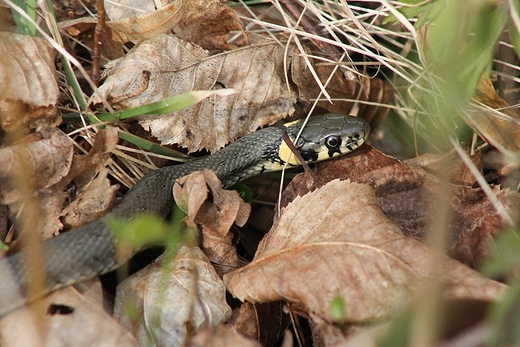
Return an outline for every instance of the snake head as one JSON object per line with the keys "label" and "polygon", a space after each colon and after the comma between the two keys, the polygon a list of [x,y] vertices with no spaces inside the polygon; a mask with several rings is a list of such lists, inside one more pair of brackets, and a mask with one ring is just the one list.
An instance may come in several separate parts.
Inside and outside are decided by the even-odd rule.
{"label": "snake head", "polygon": [[304,128],[296,146],[306,161],[315,162],[328,159],[334,156],[346,154],[354,150],[363,144],[368,136],[370,129],[369,124],[362,118],[332,113],[319,117],[314,117],[309,120]]}

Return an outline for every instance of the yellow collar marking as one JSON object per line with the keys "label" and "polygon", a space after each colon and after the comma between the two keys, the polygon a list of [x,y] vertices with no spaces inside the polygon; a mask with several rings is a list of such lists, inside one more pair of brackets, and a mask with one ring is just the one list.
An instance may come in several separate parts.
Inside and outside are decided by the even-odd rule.
{"label": "yellow collar marking", "polygon": [[[294,166],[297,165],[301,165],[299,161],[285,142],[286,141],[282,141],[280,146],[278,156],[279,154],[279,158],[290,165]],[[291,140],[294,144],[294,140],[292,137]]]}

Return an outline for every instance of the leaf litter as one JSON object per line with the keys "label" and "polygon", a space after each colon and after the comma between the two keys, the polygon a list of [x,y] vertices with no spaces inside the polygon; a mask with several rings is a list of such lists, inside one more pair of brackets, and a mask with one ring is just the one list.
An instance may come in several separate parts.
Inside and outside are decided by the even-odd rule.
{"label": "leaf litter", "polygon": [[[408,165],[369,146],[365,145],[352,155],[348,154],[342,159],[317,164],[321,181],[317,183],[317,187],[336,178],[345,179],[369,185],[374,188],[380,205],[385,214],[402,228],[405,235],[424,239],[431,231],[430,227],[431,209],[439,194],[443,194],[441,183],[450,177],[440,178],[421,168],[414,165]],[[452,256],[469,265],[474,266],[490,255],[494,237],[498,236],[506,223],[495,206],[481,188],[475,188],[471,185],[448,184],[451,195],[450,204],[451,218],[447,226],[449,240],[446,248]],[[492,188],[501,207],[507,212],[512,213],[519,202],[519,194],[513,191],[496,186]],[[305,194],[307,190],[299,190],[298,177],[290,183],[282,202],[283,207],[296,196]],[[454,176],[454,181],[461,181]]]}
{"label": "leaf litter", "polygon": [[56,80],[56,72],[54,64],[55,53],[47,41],[41,38],[22,35],[12,33],[0,32],[0,75],[2,79],[0,86],[0,123],[5,132],[23,131],[25,133],[42,123],[51,126],[59,124],[61,118],[57,115],[56,108],[59,95],[59,91]]}
{"label": "leaf litter", "polygon": [[[65,221],[68,226],[78,226],[96,219],[107,211],[113,202],[118,186],[112,186],[107,178],[108,172],[104,167],[110,159],[109,155],[115,146],[117,139],[117,132],[113,127],[111,131],[100,132],[91,151],[86,155],[73,155],[73,148],[72,143],[68,137],[58,129],[44,128],[40,132],[42,138],[38,141],[7,147],[0,150],[0,160],[3,169],[0,188],[0,196],[2,203],[11,205],[11,213],[14,213],[23,207],[24,190],[20,184],[34,187],[35,190],[31,198],[38,201],[39,210],[33,212],[38,213],[39,226],[38,230],[41,236],[45,239],[57,234],[64,228],[60,217],[65,216]],[[79,190],[77,199],[64,209],[64,205],[68,196],[66,189],[71,182],[75,179],[84,183],[78,185]],[[24,182],[19,182],[21,176]],[[79,180],[82,175],[83,179]]]}
{"label": "leaf litter", "polygon": [[[106,11],[111,20],[107,25],[109,30],[120,44],[131,41],[148,39],[168,32],[173,29],[174,33],[181,38],[209,50],[230,50],[238,47],[227,42],[231,32],[238,31],[245,37],[244,29],[237,15],[234,11],[217,0],[193,0],[189,1],[163,1],[159,4],[147,2],[129,1],[107,2]],[[156,11],[154,6],[160,7]]]}
{"label": "leaf litter", "polygon": [[[65,134],[58,130],[51,128],[45,128],[40,131],[40,139],[36,138],[37,141],[31,141],[21,144],[5,147],[0,150],[0,177],[3,183],[0,187],[0,201],[4,204],[13,204],[21,200],[21,193],[16,187],[15,177],[22,172],[29,172],[38,173],[38,177],[29,176],[26,184],[33,186],[37,189],[43,189],[48,188],[57,183],[67,175],[72,164],[73,152],[73,148],[72,143]],[[31,137],[35,140],[35,135]]]}
{"label": "leaf litter", "polygon": [[202,241],[201,248],[215,267],[220,276],[241,266],[242,262],[239,259],[236,248],[232,243],[234,235],[231,231],[232,225],[242,226],[247,222],[252,206],[244,202],[237,191],[222,190],[221,183],[214,172],[210,170],[206,170],[193,173],[178,180],[173,189],[173,195],[178,206],[186,212],[190,226],[199,226],[202,232]]}
{"label": "leaf litter", "polygon": [[36,319],[41,323],[45,324],[46,346],[115,346],[138,346],[137,340],[126,330],[113,319],[111,315],[103,310],[102,299],[95,300],[79,292],[71,286],[60,290],[46,297],[39,305],[40,311],[26,309],[18,310],[9,315],[9,319],[3,319],[0,328],[0,333],[6,346],[34,346],[41,345],[41,335],[36,331],[31,331],[32,325],[26,322]]}
{"label": "leaf litter", "polygon": [[[446,282],[445,293],[451,297],[496,300],[504,286],[485,278],[459,263],[433,251],[415,238],[427,234],[428,205],[434,201],[439,180],[423,170],[425,158],[418,158],[413,167],[367,149],[350,157],[358,160],[344,166],[338,160],[327,170],[329,164],[319,165],[320,175],[327,172],[331,181],[344,169],[352,180],[374,187],[377,202],[367,187],[353,183],[333,183],[302,198],[294,198],[289,191],[284,196],[285,204],[294,200],[284,211],[278,223],[262,243],[255,260],[249,265],[225,276],[235,280],[231,290],[252,301],[286,299],[292,309],[317,321],[324,318],[330,322],[337,322],[327,309],[335,294],[341,293],[349,319],[364,322],[386,317],[402,305],[431,276]],[[121,55],[123,41],[150,38],[138,44],[128,57],[135,60],[129,68],[119,61],[113,64],[114,69],[121,69],[131,82],[102,92],[101,96],[121,100],[119,107],[130,107],[161,99],[169,94],[169,78],[206,88],[234,87],[240,94],[230,99],[209,99],[205,108],[196,105],[197,111],[208,111],[204,117],[191,113],[177,122],[173,133],[168,130],[171,120],[158,133],[164,142],[176,141],[194,151],[204,147],[212,152],[235,138],[293,113],[294,103],[307,97],[314,98],[319,88],[309,94],[306,63],[296,45],[289,45],[288,66],[283,65],[284,47],[272,41],[259,42],[243,29],[235,13],[213,1],[178,1],[144,17],[125,19],[108,24],[102,42],[112,58]],[[463,168],[450,176],[455,178],[453,208],[457,217],[449,228],[455,231],[450,248],[453,255],[471,265],[488,256],[488,247],[505,223],[482,190],[473,187],[475,180]],[[359,113],[377,123],[387,114],[388,108],[374,108],[371,102],[384,103],[388,100],[387,87],[377,79],[361,77],[360,81],[335,80],[332,86],[335,106],[320,101],[320,106],[330,111],[335,107],[345,113],[356,109],[353,99],[362,100]],[[233,267],[242,262],[237,256],[229,228],[236,216],[226,212],[223,220],[217,220],[221,209],[235,210],[238,201],[235,196],[216,205],[202,197],[198,211],[209,211],[202,222],[195,214],[191,223],[200,224],[204,234],[203,243],[206,252],[221,255],[233,253]],[[90,191],[89,180],[96,175],[102,182],[94,196],[110,191],[107,201],[100,203],[101,211],[110,205],[117,187],[110,187],[104,173],[98,174],[99,167],[107,163],[112,141],[107,141],[107,150],[93,149],[81,165],[72,164],[72,171],[86,172],[77,177],[78,190]],[[516,135],[502,139],[509,123],[500,123],[483,112],[480,116],[491,119],[489,123],[466,120],[487,142],[510,149]],[[55,102],[51,96],[48,106],[38,107],[34,118],[13,116],[2,120],[2,127],[9,127],[17,117],[26,131],[40,121],[56,123]],[[478,90],[480,101],[513,117],[508,104],[485,84]],[[238,65],[248,59],[254,63],[240,68],[251,73],[268,72],[262,82],[241,83],[235,71],[224,64]],[[229,330],[220,327],[204,329],[187,343],[199,344],[219,341],[215,334],[229,335]],[[51,93],[56,82],[24,70],[23,76],[33,83],[19,84],[23,90],[17,96],[30,95],[30,87],[39,87],[39,79],[49,84]],[[93,29],[92,23],[86,20],[62,26],[70,34],[85,39]],[[254,83],[270,83],[274,78],[277,83],[271,94],[284,97],[265,102],[257,100],[260,88]],[[507,211],[517,202],[516,194],[495,186],[493,191]],[[212,177],[200,189],[210,199],[221,196]],[[23,99],[21,104],[3,104],[2,117],[11,106],[11,115],[19,115],[28,110]],[[346,187],[360,193],[347,201],[335,195]],[[331,66],[318,65],[318,73],[322,83],[330,76]],[[162,61],[157,57],[165,54],[161,46],[172,43],[177,51]],[[59,186],[76,175],[71,173],[65,179],[61,173],[49,175]],[[231,43],[226,40],[230,30],[242,32],[241,41]],[[64,218],[67,224],[84,223],[98,214],[81,211],[77,215],[92,215],[84,220],[73,221],[68,217]],[[54,206],[63,206],[63,196],[52,186],[50,193],[59,197]],[[45,53],[44,61],[51,69],[54,63],[52,55]],[[449,270],[439,276],[432,263]],[[188,60],[188,65],[171,65],[171,60]],[[176,35],[156,35],[168,31],[173,23]],[[152,73],[150,81],[142,80],[144,70]],[[136,96],[131,93],[146,85],[146,91]],[[132,56],[142,45],[149,47],[137,56]],[[244,280],[256,272],[260,281]],[[153,130],[155,119],[142,121]],[[309,202],[308,208],[296,209],[302,201]],[[308,225],[322,232],[309,235]],[[151,269],[145,286],[153,285]],[[215,19],[222,18],[222,12],[227,19],[214,26]],[[212,76],[210,81],[201,81],[200,76]],[[259,111],[265,108],[272,114],[265,116]],[[445,168],[437,166],[432,170],[444,172]],[[140,331],[155,328],[145,324]],[[398,227],[381,213],[378,204],[384,212]],[[218,276],[213,273],[208,278],[217,281]],[[263,64],[272,60],[276,63],[267,67]],[[188,70],[187,77],[175,75]],[[242,124],[236,130],[231,127],[233,123]],[[165,323],[182,324],[166,318]],[[244,116],[254,115],[253,119],[241,120]],[[91,197],[86,196],[77,200],[90,201]],[[223,137],[213,137],[213,132],[219,132]],[[235,311],[250,307],[249,302]],[[258,318],[257,310],[248,316]],[[266,326],[258,324],[256,328],[261,331]],[[320,292],[310,287],[315,282]],[[39,52],[51,51],[47,48],[39,48]],[[111,86],[110,76],[104,85]],[[206,36],[207,28],[215,30]],[[316,206],[325,207],[323,214]],[[398,65],[397,74],[404,74]],[[61,170],[70,170],[67,163]],[[342,96],[341,89],[350,91]],[[210,241],[216,237],[215,247]],[[203,68],[215,65],[213,70]],[[318,218],[325,213],[326,219]],[[211,286],[222,288],[212,282]]]}
{"label": "leaf litter", "polygon": [[225,285],[231,293],[242,301],[259,302],[283,300],[296,305],[298,310],[312,317],[316,316],[330,322],[336,321],[329,311],[329,304],[338,296],[345,301],[345,321],[351,323],[366,323],[388,318],[394,311],[403,306],[413,291],[428,279],[437,276],[446,286],[446,292],[453,297],[477,299],[493,301],[498,299],[505,286],[482,276],[477,272],[443,254],[439,254],[420,241],[403,235],[399,227],[388,219],[380,209],[374,192],[370,187],[347,181],[334,180],[321,188],[302,197],[298,197],[285,208],[278,222],[262,241],[252,262],[244,267],[224,276]]}
{"label": "leaf litter", "polygon": [[[205,326],[214,326],[224,322],[231,316],[231,309],[226,302],[225,296],[226,291],[224,286],[210,262],[201,250],[195,247],[182,246],[177,252],[174,259],[166,262],[167,256],[163,255],[154,262],[127,279],[118,286],[114,316],[124,327],[133,333],[141,345],[145,345],[153,341],[156,346],[182,346],[187,335],[192,331],[196,331]],[[136,311],[138,319],[135,319]]]}
{"label": "leaf litter", "polygon": [[[192,107],[163,116],[143,116],[139,122],[164,144],[178,143],[192,152],[204,148],[212,152],[216,151],[232,140],[254,131],[260,126],[269,125],[293,113],[298,94],[289,88],[285,76],[286,71],[296,83],[304,80],[305,70],[293,70],[285,71],[284,60],[288,58],[288,66],[305,66],[297,61],[302,59],[293,46],[289,46],[289,50],[286,57],[285,48],[276,42],[270,41],[259,42],[246,47],[213,55],[198,46],[170,35],[161,35],[152,39],[143,41],[125,56],[124,60],[115,62],[110,68],[109,76],[99,91],[97,102],[103,97],[109,100],[139,89],[143,83],[148,86],[142,93],[120,103],[120,107],[129,108],[161,100],[169,96],[195,90],[208,90],[222,88],[231,88],[240,92],[224,98],[217,96],[211,97]],[[151,75],[148,81],[143,81],[142,71],[149,71]]]}
{"label": "leaf litter", "polygon": [[277,301],[279,302],[271,302],[260,304],[253,304],[249,302],[245,302],[238,308],[234,310],[231,318],[226,322],[226,326],[231,330],[252,340],[260,342],[264,346],[273,346],[287,330],[291,322],[289,317],[285,312],[285,302]]}

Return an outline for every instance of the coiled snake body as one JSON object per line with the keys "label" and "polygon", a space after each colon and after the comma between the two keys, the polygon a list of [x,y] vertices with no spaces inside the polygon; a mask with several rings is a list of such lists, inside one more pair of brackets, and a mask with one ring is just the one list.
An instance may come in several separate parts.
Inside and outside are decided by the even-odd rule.
{"label": "coiled snake body", "polygon": [[[288,158],[290,152],[282,139],[282,128],[272,127],[259,130],[236,141],[215,154],[180,165],[165,167],[150,173],[138,182],[125,196],[120,204],[109,214],[96,221],[62,234],[43,243],[44,258],[42,265],[47,287],[45,293],[112,271],[127,260],[116,255],[116,239],[105,222],[108,215],[129,219],[141,213],[149,213],[164,217],[172,211],[173,205],[172,186],[177,179],[194,171],[209,168],[216,172],[224,187],[228,187],[243,179],[263,172],[280,170],[286,162],[290,165],[297,165],[297,160]],[[356,117],[334,114],[311,118],[295,145],[306,161],[317,161],[350,152],[364,143],[369,131],[369,126],[364,120]],[[22,251],[11,256],[0,260],[0,316],[22,305],[31,298],[27,298],[25,292],[29,282],[28,273],[24,266],[23,258],[27,250]],[[293,141],[302,127],[302,122],[294,122],[287,126],[287,133]]]}

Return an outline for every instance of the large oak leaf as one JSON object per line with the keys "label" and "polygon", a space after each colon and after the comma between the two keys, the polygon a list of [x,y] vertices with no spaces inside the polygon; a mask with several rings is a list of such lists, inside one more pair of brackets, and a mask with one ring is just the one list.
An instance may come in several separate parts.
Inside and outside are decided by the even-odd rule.
{"label": "large oak leaf", "polygon": [[417,239],[404,236],[398,226],[389,220],[380,209],[372,187],[336,180],[303,197],[297,197],[284,211],[279,221],[262,241],[252,263],[224,276],[225,285],[233,295],[241,300],[255,303],[278,300],[286,300],[311,316],[336,321],[330,312],[330,304],[337,297],[344,299],[345,321],[352,323],[364,323],[384,318],[406,302],[411,292],[431,278],[436,278],[446,284],[446,288],[451,297],[490,300],[496,299],[504,286],[485,278],[470,268],[444,255],[434,251]]}
{"label": "large oak leaf", "polygon": [[[231,51],[212,55],[200,47],[173,36],[161,35],[152,39],[144,41],[132,50],[116,68],[112,70],[104,85],[99,90],[101,96],[110,99],[126,99],[118,104],[123,108],[130,108],[161,100],[170,96],[196,90],[210,90],[224,88],[233,88],[238,92],[234,95],[226,97],[214,96],[186,109],[163,116],[144,116],[140,123],[164,144],[178,143],[192,151],[196,151],[205,148],[213,152],[224,146],[228,142],[254,131],[260,126],[271,124],[293,113],[297,95],[291,88],[286,80],[284,62],[292,69],[288,73],[293,81],[302,81],[305,72],[301,57],[295,53],[294,47],[290,46],[287,55],[284,46],[272,41],[266,41]],[[143,70],[151,73],[149,79],[143,75]]]}
{"label": "large oak leaf", "polygon": [[[399,225],[405,235],[424,239],[432,231],[431,210],[444,194],[451,194],[449,201],[450,218],[447,227],[449,238],[447,246],[448,253],[455,258],[473,267],[487,257],[494,237],[498,235],[506,223],[493,203],[481,188],[448,182],[431,173],[432,167],[427,171],[416,164],[411,165],[381,152],[365,144],[362,148],[337,159],[317,164],[318,178],[316,183],[317,187],[337,178],[346,179],[371,186],[375,191],[379,205],[388,218]],[[492,190],[498,202],[498,206],[508,213],[514,213],[514,209],[520,201],[520,195],[516,192],[506,189],[501,190],[499,186],[493,186]],[[282,206],[293,200],[295,196],[307,194],[306,182],[298,182],[305,178],[295,177],[288,186],[282,197]],[[451,168],[438,166],[432,170],[442,172],[444,176],[454,173]],[[462,177],[451,176],[458,183]]]}

